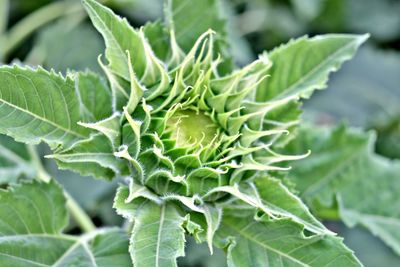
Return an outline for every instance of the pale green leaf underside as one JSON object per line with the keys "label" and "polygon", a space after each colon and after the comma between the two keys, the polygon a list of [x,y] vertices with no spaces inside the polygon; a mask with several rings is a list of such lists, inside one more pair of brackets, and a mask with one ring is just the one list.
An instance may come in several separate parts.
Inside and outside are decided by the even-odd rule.
{"label": "pale green leaf underside", "polygon": [[293,266],[314,266],[318,267],[329,266],[362,266],[353,255],[342,243],[341,239],[331,236],[322,236],[304,237],[301,225],[294,223],[289,220],[263,221],[261,220],[257,221],[249,217],[244,218],[225,215],[220,228],[217,234],[217,245],[227,250],[228,266],[242,267],[259,266],[284,267]]}
{"label": "pale green leaf underside", "polygon": [[400,162],[388,160],[375,154],[373,150],[374,139],[372,135],[353,130],[348,130],[344,126],[334,129],[318,129],[314,127],[304,127],[300,133],[299,139],[292,144],[291,151],[298,152],[306,148],[312,150],[311,156],[293,164],[293,171],[288,175],[297,184],[303,198],[311,205],[315,200],[327,207],[333,206],[332,200],[337,199],[339,208],[339,213],[344,222],[350,226],[360,224],[366,227],[400,254],[400,236],[398,230],[400,226],[400,199],[399,195],[400,189]]}
{"label": "pale green leaf underside", "polygon": [[53,181],[48,184],[36,182],[15,185],[6,191],[0,191],[0,258],[1,266],[8,267],[81,266],[99,267],[116,266],[120,267],[131,266],[128,250],[128,239],[122,231],[117,229],[99,230],[80,237],[65,235],[61,233],[68,221],[67,212],[65,206],[65,199],[61,188]]}

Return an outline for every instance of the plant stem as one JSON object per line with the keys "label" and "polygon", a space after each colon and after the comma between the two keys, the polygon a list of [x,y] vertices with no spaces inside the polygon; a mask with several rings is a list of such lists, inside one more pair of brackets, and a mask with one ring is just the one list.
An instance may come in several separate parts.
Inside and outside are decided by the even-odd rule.
{"label": "plant stem", "polygon": [[[67,202],[66,204],[68,209],[76,223],[77,223],[84,232],[90,232],[96,229],[96,227],[88,215],[69,193],[64,189],[64,195],[66,196]],[[39,157],[35,146],[31,145],[27,145],[28,151],[37,170],[37,175],[38,179],[43,181],[47,183],[51,180],[50,174],[45,170]]]}
{"label": "plant stem", "polygon": [[131,233],[133,229],[134,225],[134,221],[132,220],[126,219],[128,220],[125,220],[122,227],[127,233]]}
{"label": "plant stem", "polygon": [[0,34],[1,34],[6,30],[8,21],[9,2],[9,1],[10,0],[0,0]]}
{"label": "plant stem", "polygon": [[47,183],[50,182],[51,178],[51,177],[48,173],[44,168],[41,162],[39,157],[35,146],[33,145],[26,145],[30,156],[31,156],[32,160],[37,171],[37,175],[38,179],[43,181]]}
{"label": "plant stem", "polygon": [[11,28],[7,34],[3,38],[4,45],[2,53],[4,58],[5,58],[26,38],[32,33],[36,30],[42,26],[55,19],[64,15],[77,12],[82,12],[82,8],[79,3],[71,3],[71,1],[64,1],[62,2],[55,2],[51,4],[45,6],[32,13],[24,18]]}
{"label": "plant stem", "polygon": [[90,232],[95,230],[96,228],[92,221],[88,215],[79,205],[75,200],[69,193],[64,190],[64,193],[67,199],[67,207],[70,212],[72,216],[76,222],[84,232]]}

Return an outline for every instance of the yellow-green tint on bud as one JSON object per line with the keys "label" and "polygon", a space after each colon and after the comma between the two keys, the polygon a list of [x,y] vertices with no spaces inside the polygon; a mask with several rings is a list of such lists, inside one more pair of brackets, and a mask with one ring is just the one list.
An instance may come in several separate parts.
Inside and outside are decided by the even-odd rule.
{"label": "yellow-green tint on bud", "polygon": [[168,127],[171,131],[171,138],[175,140],[178,147],[182,147],[199,145],[206,146],[215,140],[216,135],[218,135],[218,125],[208,116],[200,111],[196,111],[187,109],[185,110],[180,110],[176,111],[172,117],[168,119],[167,123]]}

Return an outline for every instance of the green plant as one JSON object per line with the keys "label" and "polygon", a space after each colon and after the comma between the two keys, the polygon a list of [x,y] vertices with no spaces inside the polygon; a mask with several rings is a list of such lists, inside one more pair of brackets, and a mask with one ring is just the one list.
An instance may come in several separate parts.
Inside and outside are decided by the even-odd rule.
{"label": "green plant", "polygon": [[[219,17],[217,0],[197,1],[168,0],[165,9],[165,22],[152,22],[137,30],[110,10],[93,0],[82,1],[94,25],[105,39],[107,64],[99,56],[99,63],[108,80],[93,72],[69,72],[65,77],[52,71],[15,65],[0,67],[0,132],[8,136],[1,136],[0,165],[5,174],[0,178],[3,184],[12,184],[0,193],[0,199],[3,207],[0,211],[0,262],[5,266],[131,266],[176,266],[176,258],[184,256],[185,235],[191,235],[199,242],[206,242],[212,254],[215,246],[226,251],[229,266],[361,266],[360,262],[338,237],[315,218],[293,189],[304,189],[314,181],[302,181],[303,175],[311,173],[316,181],[321,172],[334,165],[336,139],[326,153],[332,153],[331,166],[318,166],[301,146],[308,145],[312,149],[317,143],[301,142],[305,129],[300,130],[300,138],[296,138],[301,112],[300,99],[310,97],[314,90],[324,88],[330,72],[337,70],[345,60],[349,60],[368,36],[362,35],[332,35],[300,38],[260,56],[258,60],[240,69],[233,64],[229,52],[224,20]],[[46,157],[54,159],[59,167],[106,180],[121,179],[114,201],[114,209],[127,220],[124,229],[96,229],[92,221],[63,188],[54,181],[42,166],[34,145],[46,142],[53,152]],[[348,211],[353,202],[339,202],[340,208],[334,207],[335,203],[305,194],[304,198],[318,217],[338,219],[338,212]],[[65,230],[69,215],[64,206],[68,208],[74,220],[86,234],[78,237]],[[326,198],[345,195],[343,187],[328,186]],[[360,221],[347,212],[343,220],[351,225]],[[311,133],[320,138],[319,132],[312,128]],[[287,164],[295,166],[291,173]],[[37,178],[31,182],[21,178]],[[10,143],[10,136],[19,143]],[[315,146],[316,151],[325,149]],[[130,236],[129,246],[126,231]]]}

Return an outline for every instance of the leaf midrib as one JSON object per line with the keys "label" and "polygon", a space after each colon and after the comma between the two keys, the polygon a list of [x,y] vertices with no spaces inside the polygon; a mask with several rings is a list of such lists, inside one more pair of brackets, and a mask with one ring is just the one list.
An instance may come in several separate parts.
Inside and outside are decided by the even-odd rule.
{"label": "leaf midrib", "polygon": [[292,261],[306,267],[310,267],[310,265],[308,265],[296,259],[291,256],[273,248],[252,238],[251,236],[245,233],[240,230],[235,228],[234,225],[231,225],[225,221],[223,224],[227,226],[247,239],[265,248],[266,249],[278,254],[283,257],[287,258]]}
{"label": "leaf midrib", "polygon": [[303,76],[298,80],[296,81],[291,85],[282,90],[280,94],[276,95],[273,99],[280,98],[286,95],[300,84],[304,82],[306,80],[316,72],[324,65],[331,61],[336,55],[340,53],[344,50],[346,50],[352,45],[354,41],[353,41],[342,47],[332,54],[325,60],[313,67],[307,74]]}
{"label": "leaf midrib", "polygon": [[162,230],[164,222],[165,212],[165,205],[162,205],[161,209],[160,220],[158,232],[157,236],[156,253],[156,267],[157,267],[161,266],[159,265],[160,257],[159,257],[161,241]]}
{"label": "leaf midrib", "polygon": [[1,102],[11,107],[29,115],[35,118],[51,125],[58,129],[59,129],[74,136],[78,137],[81,139],[85,138],[87,137],[83,135],[70,129],[68,129],[51,121],[44,117],[39,116],[36,114],[35,114],[28,110],[24,109],[9,102],[4,100],[5,99],[0,98],[0,102]]}

